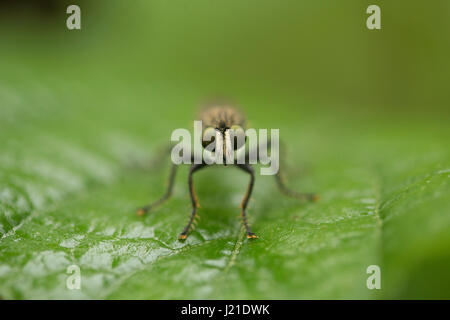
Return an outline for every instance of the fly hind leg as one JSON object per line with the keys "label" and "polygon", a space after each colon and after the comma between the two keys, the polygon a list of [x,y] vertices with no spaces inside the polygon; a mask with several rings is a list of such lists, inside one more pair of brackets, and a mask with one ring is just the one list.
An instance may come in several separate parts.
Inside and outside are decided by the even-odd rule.
{"label": "fly hind leg", "polygon": [[[306,201],[313,201],[315,202],[319,200],[319,195],[314,193],[302,193],[292,190],[288,188],[285,182],[282,172],[282,168],[284,167],[282,159],[278,155],[279,159],[279,169],[275,175],[277,186],[281,192],[287,196],[301,200]],[[250,151],[247,151],[245,157],[245,163],[250,163],[250,154],[253,154],[257,161],[261,161],[261,155],[258,148],[254,149]],[[282,153],[284,150],[283,145],[281,142],[279,150],[284,159],[284,153]],[[271,149],[271,141],[270,138],[267,142],[267,147]],[[264,156],[264,160],[267,160],[267,156],[268,155]]]}
{"label": "fly hind leg", "polygon": [[281,174],[280,169],[275,176],[276,181],[279,189],[282,193],[290,197],[306,201],[313,201],[315,202],[319,200],[319,195],[312,193],[300,193],[296,191],[292,190],[287,187]]}
{"label": "fly hind leg", "polygon": [[156,201],[142,207],[138,208],[137,213],[140,217],[144,215],[149,211],[155,208],[163,203],[167,200],[169,199],[172,194],[175,177],[177,168],[177,165],[173,164],[172,165],[169,177],[168,184],[166,191],[162,197]]}

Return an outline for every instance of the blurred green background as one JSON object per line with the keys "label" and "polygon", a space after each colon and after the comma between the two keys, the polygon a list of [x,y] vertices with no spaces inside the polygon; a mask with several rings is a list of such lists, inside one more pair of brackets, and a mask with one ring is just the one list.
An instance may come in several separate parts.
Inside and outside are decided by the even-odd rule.
{"label": "blurred green background", "polygon": [[[0,1],[0,296],[5,299],[110,298],[190,299],[203,298],[253,299],[342,298],[450,298],[450,208],[448,199],[450,167],[450,91],[447,84],[450,73],[450,3],[446,1],[276,1],[95,1]],[[229,97],[246,111],[251,127],[280,129],[281,139],[287,143],[288,183],[293,188],[322,194],[318,204],[303,204],[279,196],[272,178],[258,176],[249,212],[254,230],[261,238],[248,243],[239,225],[237,208],[249,178],[237,170],[222,168],[202,172],[196,177],[202,220],[185,244],[175,240],[190,213],[185,170],[180,170],[173,199],[146,218],[137,218],[133,209],[162,195],[168,167],[148,168],[148,164],[176,127],[189,127],[202,100],[217,95]],[[82,30],[66,29],[66,6],[75,3],[80,4]],[[366,29],[366,9],[371,4],[380,5],[382,30]],[[68,290],[66,267],[73,264],[81,266],[82,290]],[[366,268],[373,264],[381,266],[382,290],[368,290]]]}

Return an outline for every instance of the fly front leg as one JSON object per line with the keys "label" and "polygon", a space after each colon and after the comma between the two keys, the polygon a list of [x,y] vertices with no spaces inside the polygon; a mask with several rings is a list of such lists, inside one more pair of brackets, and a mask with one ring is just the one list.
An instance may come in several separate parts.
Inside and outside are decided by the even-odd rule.
{"label": "fly front leg", "polygon": [[162,197],[156,201],[154,202],[139,208],[136,213],[140,216],[144,215],[149,211],[155,208],[163,203],[167,200],[169,199],[172,194],[174,182],[176,174],[177,166],[176,164],[172,164],[167,187],[166,191]]}
{"label": "fly front leg", "polygon": [[193,182],[193,174],[200,169],[206,166],[207,165],[203,163],[201,164],[194,164],[190,167],[188,179],[189,190],[192,203],[192,211],[191,215],[187,224],[183,230],[180,234],[178,238],[180,240],[185,240],[197,215],[197,209],[199,205],[197,197],[195,193]]}
{"label": "fly front leg", "polygon": [[259,238],[256,234],[252,232],[250,227],[248,223],[246,212],[248,203],[253,189],[255,177],[253,168],[250,165],[246,164],[238,164],[237,166],[242,170],[250,174],[250,181],[246,191],[246,193],[241,203],[241,214],[242,222],[246,230],[247,234],[247,238],[252,239]]}

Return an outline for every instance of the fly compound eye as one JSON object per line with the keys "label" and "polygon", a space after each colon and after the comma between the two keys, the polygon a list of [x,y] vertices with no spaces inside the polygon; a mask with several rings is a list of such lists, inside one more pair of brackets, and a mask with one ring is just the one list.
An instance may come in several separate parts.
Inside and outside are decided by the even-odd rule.
{"label": "fly compound eye", "polygon": [[215,140],[216,130],[212,127],[208,127],[204,130],[202,138],[202,146],[209,151],[214,151],[215,147]]}
{"label": "fly compound eye", "polygon": [[233,144],[234,150],[237,150],[244,146],[246,141],[246,137],[244,129],[241,126],[237,125],[232,125],[230,129],[230,136]]}

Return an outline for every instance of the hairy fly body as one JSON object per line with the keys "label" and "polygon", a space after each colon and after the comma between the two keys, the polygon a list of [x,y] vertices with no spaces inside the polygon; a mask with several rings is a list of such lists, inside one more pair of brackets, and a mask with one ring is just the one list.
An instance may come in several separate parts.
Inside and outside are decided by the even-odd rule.
{"label": "hairy fly body", "polygon": [[[200,112],[198,119],[202,121],[202,146],[208,150],[214,152],[220,150],[225,160],[225,156],[229,153],[231,147],[235,151],[245,147],[245,129],[246,121],[244,116],[236,109],[227,105],[213,105]],[[254,170],[248,161],[244,163],[240,163],[235,162],[231,164],[237,167],[250,175],[250,181],[240,206],[242,223],[247,231],[247,238],[252,239],[258,238],[251,230],[248,221],[246,212],[249,200],[253,189],[255,178]],[[193,179],[193,174],[199,170],[208,166],[203,160],[202,163],[191,164],[188,177],[188,184],[192,206],[192,211],[189,220],[187,224],[179,235],[178,239],[183,240],[187,238],[189,232],[192,228],[196,218],[198,217],[197,212],[199,205],[194,188]],[[159,200],[138,209],[138,215],[143,215],[166,201],[172,194],[176,171],[178,165],[172,164],[170,173],[168,186],[165,193]],[[300,193],[293,191],[286,187],[281,176],[280,169],[275,175],[277,185],[281,192],[289,196],[308,201],[314,201],[318,199],[317,195],[309,193]],[[249,159],[247,150],[245,159]],[[223,161],[223,165],[227,165],[227,161]]]}

